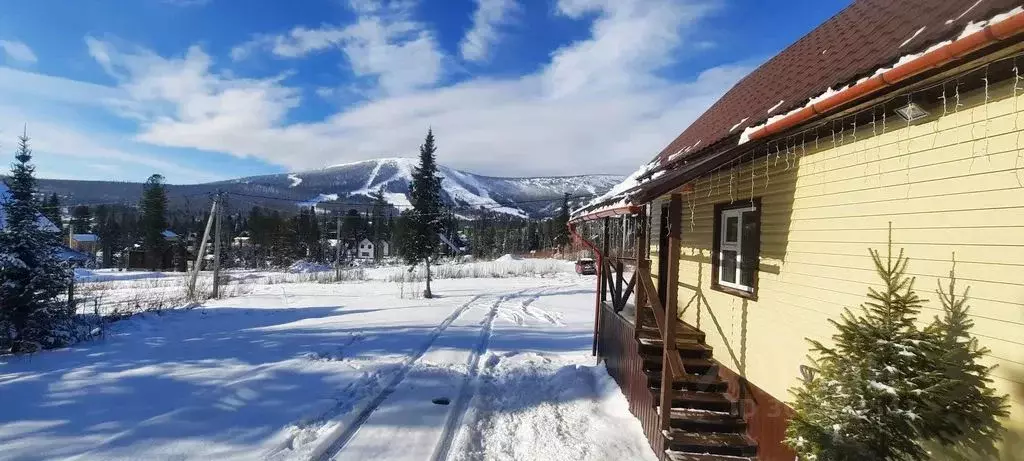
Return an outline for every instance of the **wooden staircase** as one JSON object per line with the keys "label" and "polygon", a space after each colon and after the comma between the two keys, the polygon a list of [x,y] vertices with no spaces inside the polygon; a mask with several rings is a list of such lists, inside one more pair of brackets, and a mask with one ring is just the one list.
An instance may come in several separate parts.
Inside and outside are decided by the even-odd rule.
{"label": "wooden staircase", "polygon": [[[747,428],[738,403],[726,394],[729,385],[718,376],[718,364],[713,361],[713,349],[705,343],[704,333],[678,320],[675,326],[675,345],[685,373],[671,379],[669,429],[662,431],[666,458],[673,461],[752,461],[757,459],[757,443],[746,434]],[[639,311],[636,322],[638,348],[649,389],[656,407],[660,407],[664,347],[651,306],[647,306]]]}

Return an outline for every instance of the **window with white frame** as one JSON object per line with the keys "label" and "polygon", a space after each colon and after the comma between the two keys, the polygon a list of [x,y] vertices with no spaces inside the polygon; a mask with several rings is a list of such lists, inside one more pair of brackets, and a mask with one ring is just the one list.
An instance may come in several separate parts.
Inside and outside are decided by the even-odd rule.
{"label": "window with white frame", "polygon": [[716,206],[716,222],[714,270],[714,285],[719,288],[726,288],[752,295],[756,290],[760,243],[760,199],[747,202],[727,205]]}

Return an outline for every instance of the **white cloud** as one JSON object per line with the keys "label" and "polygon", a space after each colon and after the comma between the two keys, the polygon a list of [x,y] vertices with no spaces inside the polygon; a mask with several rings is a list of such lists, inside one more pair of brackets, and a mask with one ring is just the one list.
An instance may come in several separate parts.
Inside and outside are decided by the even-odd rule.
{"label": "white cloud", "polygon": [[460,43],[460,53],[463,59],[470,61],[483,61],[487,59],[490,53],[490,48],[499,40],[498,27],[508,22],[510,14],[518,10],[518,5],[515,0],[476,0],[477,8],[473,16],[473,25]]}
{"label": "white cloud", "polygon": [[[506,79],[473,78],[447,87],[390,92],[315,122],[287,123],[286,114],[300,103],[298,90],[284,86],[279,79],[263,80],[242,79],[213,72],[211,58],[195,46],[182,57],[164,58],[145,52],[116,53],[105,47],[113,74],[125,76],[120,86],[138,102],[162,112],[148,112],[137,140],[163,146],[186,147],[258,158],[297,170],[380,156],[413,154],[428,125],[437,132],[440,162],[486,174],[513,175],[632,171],[635,165],[652,157],[749,69],[746,65],[724,66],[706,70],[690,81],[674,82],[657,77],[657,71],[668,64],[684,39],[685,29],[708,11],[708,6],[674,1],[622,0],[609,1],[567,0],[559,3],[559,13],[575,17],[596,14],[590,38],[556,50],[550,63],[534,74]],[[366,24],[363,17],[352,28],[368,27],[365,36],[376,38],[381,29]],[[358,67],[373,68],[375,55],[368,50]],[[388,83],[382,76],[382,86],[415,87],[410,81]]]}
{"label": "white cloud", "polygon": [[234,60],[246,59],[258,50],[265,49],[278,58],[300,58],[312,53],[338,49],[344,53],[355,76],[374,79],[376,89],[385,94],[397,94],[431,86],[440,79],[443,55],[433,34],[421,23],[410,18],[415,3],[395,1],[382,3],[365,0],[350,0],[350,6],[358,15],[357,21],[349,25],[326,25],[313,29],[299,26],[282,35],[260,35],[232,49],[231,56]]}
{"label": "white cloud", "polygon": [[12,40],[0,40],[0,47],[7,56],[8,58],[21,63],[33,64],[38,61],[37,57],[31,48],[26,44],[20,41]]}
{"label": "white cloud", "polygon": [[[108,108],[139,123],[134,139],[135,145],[185,148],[255,158],[297,171],[381,156],[414,155],[428,127],[433,127],[438,137],[440,163],[490,175],[547,175],[595,172],[626,173],[656,154],[709,105],[750,70],[746,64],[728,65],[705,70],[687,81],[666,80],[658,72],[674,62],[673,55],[688,41],[688,31],[708,10],[708,5],[670,0],[562,0],[556,12],[575,18],[593,18],[590,37],[554,51],[549,62],[532,74],[497,79],[477,77],[441,87],[427,78],[392,82],[379,73],[381,85],[402,90],[384,91],[315,122],[292,122],[288,115],[301,104],[302,90],[288,86],[284,78],[244,78],[221,70],[203,49],[195,45],[177,56],[162,56],[140,48],[87,39],[90,55],[119,82],[117,88],[93,87],[83,83],[70,84],[59,92],[74,101]],[[341,49],[363,57],[365,69],[387,69],[367,44],[387,36],[402,5],[369,3],[352,5],[362,16],[346,30]],[[115,159],[134,151],[114,143],[88,149],[99,157]],[[289,35],[289,45],[317,43],[309,35]],[[78,139],[65,137],[59,150],[69,150]],[[343,48],[351,42],[365,48],[359,52]],[[332,95],[326,88],[317,88],[319,96]],[[414,39],[423,29],[408,29]]]}

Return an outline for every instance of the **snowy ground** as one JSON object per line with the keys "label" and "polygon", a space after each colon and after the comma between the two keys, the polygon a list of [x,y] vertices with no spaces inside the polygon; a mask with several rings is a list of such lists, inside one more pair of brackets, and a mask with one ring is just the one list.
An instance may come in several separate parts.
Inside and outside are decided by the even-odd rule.
{"label": "snowy ground", "polygon": [[[335,459],[443,460],[655,459],[618,388],[590,355],[593,279],[562,273],[543,277],[450,279],[435,281],[436,300],[406,299],[412,287],[381,280],[342,284],[294,283],[258,284],[248,294],[208,303],[198,309],[147,313],[112,325],[100,339],[68,349],[0,361],[0,459],[149,460],[218,459],[257,459],[280,460]],[[447,398],[447,406],[431,402]]]}

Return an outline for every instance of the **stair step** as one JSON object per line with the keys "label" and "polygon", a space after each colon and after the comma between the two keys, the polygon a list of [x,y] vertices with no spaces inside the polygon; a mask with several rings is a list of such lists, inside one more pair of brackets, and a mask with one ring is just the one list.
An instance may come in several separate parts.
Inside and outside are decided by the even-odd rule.
{"label": "stair step", "polygon": [[697,433],[676,429],[671,429],[663,432],[665,436],[668,450],[685,453],[721,455],[748,457],[757,455],[757,444],[747,434],[723,433]]}
{"label": "stair step", "polygon": [[743,433],[746,429],[746,424],[741,418],[732,415],[726,412],[717,412],[702,410],[672,408],[670,414],[670,423],[672,427],[683,430],[693,432],[738,433]]}
{"label": "stair step", "polygon": [[[704,358],[698,358],[682,357],[681,361],[686,373],[696,375],[704,375],[717,376],[719,364]],[[643,366],[645,370],[652,371],[657,371],[662,369],[663,357],[659,356],[643,356]]]}
{"label": "stair step", "polygon": [[[711,358],[713,355],[713,348],[705,344],[689,340],[676,340],[676,347],[681,357],[700,358]],[[641,353],[656,355],[661,355],[663,352],[663,346],[664,342],[659,338],[640,337],[638,340]]]}
{"label": "stair step", "polygon": [[666,450],[666,455],[670,461],[756,461],[756,458],[750,457],[740,457],[724,455],[706,454],[691,453]]}
{"label": "stair step", "polygon": [[[674,379],[672,385],[673,389],[680,390],[686,389],[694,391],[715,392],[726,392],[728,389],[728,383],[720,379],[717,375],[704,375],[688,374],[680,378]],[[649,386],[657,389],[661,387],[661,371],[646,371]]]}
{"label": "stair step", "polygon": [[[683,340],[704,343],[707,336],[701,331],[682,323],[677,323],[676,334],[677,340]],[[650,323],[644,322],[637,328],[641,337],[660,339],[661,335],[652,318]]]}
{"label": "stair step", "polygon": [[[724,412],[733,412],[736,408],[736,402],[732,400],[723,393],[715,392],[699,392],[684,390],[673,390],[671,394],[672,401],[670,406],[673,408],[705,410]],[[650,389],[654,398],[653,402],[654,406],[659,406],[660,390]]]}

